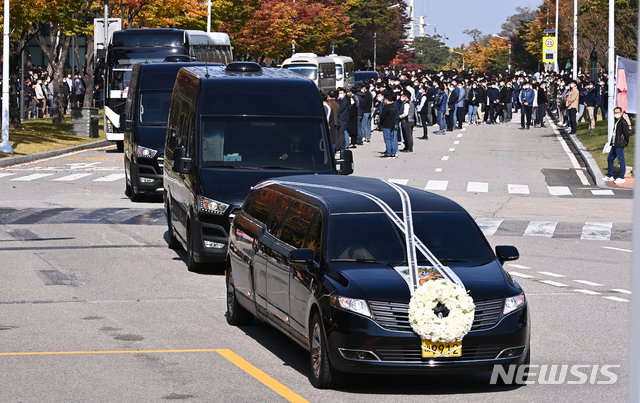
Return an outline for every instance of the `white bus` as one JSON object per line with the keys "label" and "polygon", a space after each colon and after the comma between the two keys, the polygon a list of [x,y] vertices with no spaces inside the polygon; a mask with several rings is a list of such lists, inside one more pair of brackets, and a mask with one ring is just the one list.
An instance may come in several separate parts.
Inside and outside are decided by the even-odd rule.
{"label": "white bus", "polygon": [[295,72],[308,78],[315,82],[319,89],[323,91],[336,90],[336,64],[333,58],[319,56],[313,53],[297,53],[283,62],[282,67]]}
{"label": "white bus", "polygon": [[327,56],[333,59],[335,63],[336,69],[336,87],[341,87],[348,91],[355,83],[355,79],[354,75],[355,71],[354,63],[351,57],[345,56],[339,56],[335,54],[331,54]]}

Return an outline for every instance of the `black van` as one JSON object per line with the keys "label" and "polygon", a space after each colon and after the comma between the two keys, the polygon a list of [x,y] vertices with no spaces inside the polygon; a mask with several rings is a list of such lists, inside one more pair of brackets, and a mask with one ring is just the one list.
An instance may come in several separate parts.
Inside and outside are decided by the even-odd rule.
{"label": "black van", "polygon": [[187,252],[189,269],[194,270],[200,262],[220,262],[226,259],[230,221],[242,205],[252,185],[272,176],[309,174],[349,174],[353,172],[352,154],[347,150],[341,152],[337,161],[332,151],[325,114],[318,89],[312,81],[288,70],[263,68],[256,63],[234,62],[225,67],[190,67],[181,69],[177,77],[171,101],[165,147],[164,191],[165,211],[167,219],[169,248],[178,248],[181,243]]}
{"label": "black van", "polygon": [[[227,322],[232,325],[250,324],[255,316],[277,328],[310,352],[310,378],[314,386],[321,388],[335,387],[344,380],[344,373],[442,374],[492,371],[495,365],[526,365],[530,359],[530,328],[527,302],[523,290],[502,266],[505,261],[519,259],[518,250],[512,246],[497,246],[494,252],[472,217],[458,204],[444,197],[410,187],[400,186],[372,178],[308,175],[270,179],[254,187],[241,210],[232,221],[226,276],[227,294]],[[414,332],[409,317],[412,284],[423,284],[444,277],[443,272],[454,282],[464,285],[475,305],[469,332],[456,342],[430,342]],[[445,317],[456,307],[447,305],[433,310]],[[419,274],[415,283],[410,270],[413,262]],[[416,250],[406,246],[413,238]],[[402,211],[412,212],[406,218]]]}
{"label": "black van", "polygon": [[[194,63],[181,61],[183,62],[145,63],[138,63],[133,66],[125,110],[121,118],[124,123],[124,157],[125,179],[125,194],[135,202],[144,200],[145,193],[154,192],[163,187],[162,178],[164,147],[167,121],[174,83],[178,72],[182,67],[195,66],[204,66],[206,63]],[[213,66],[223,66],[215,62]]]}

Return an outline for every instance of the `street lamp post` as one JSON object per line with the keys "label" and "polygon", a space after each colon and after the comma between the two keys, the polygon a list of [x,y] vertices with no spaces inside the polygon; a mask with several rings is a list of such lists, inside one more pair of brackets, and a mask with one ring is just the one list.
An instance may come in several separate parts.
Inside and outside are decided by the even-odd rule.
{"label": "street lamp post", "polygon": [[449,49],[450,52],[458,54],[462,56],[463,68],[462,68],[464,72],[465,69],[464,54],[460,52],[454,51],[453,49]]}
{"label": "street lamp post", "polygon": [[506,41],[508,41],[509,47],[508,69],[508,73],[511,74],[511,45],[512,47],[511,40],[508,38],[504,37],[494,34],[494,36],[495,36]]}
{"label": "street lamp post", "polygon": [[9,60],[10,56],[9,51],[10,42],[9,17],[9,0],[4,0],[4,12],[3,23],[4,27],[3,44],[3,63],[2,102],[2,141],[0,144],[0,151],[6,153],[13,154],[14,150],[9,142]]}

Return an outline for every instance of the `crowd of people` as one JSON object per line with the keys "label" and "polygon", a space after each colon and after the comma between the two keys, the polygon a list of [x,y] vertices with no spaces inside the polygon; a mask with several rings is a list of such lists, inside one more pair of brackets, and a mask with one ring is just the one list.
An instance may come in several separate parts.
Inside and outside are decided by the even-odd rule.
{"label": "crowd of people", "polygon": [[[53,116],[54,85],[53,79],[48,73],[46,69],[37,67],[31,70],[25,71],[24,80],[24,89],[22,89],[20,81],[18,81],[18,94],[22,92],[24,109],[24,119],[27,120]],[[61,80],[64,85],[62,85],[63,113],[66,114],[70,113],[70,108],[74,106],[79,108],[83,105],[85,96],[88,92],[94,101],[93,106],[101,106],[95,103],[101,103],[100,86],[96,85],[93,91],[86,89],[91,87],[86,84],[87,78],[77,73],[72,76],[69,70]]]}
{"label": "crowd of people", "polygon": [[493,74],[451,71],[429,72],[405,70],[395,74],[387,69],[377,80],[366,81],[349,89],[341,88],[322,95],[330,125],[334,149],[354,148],[370,143],[372,130],[381,130],[385,143],[383,158],[397,158],[399,146],[403,146],[400,152],[414,152],[412,131],[416,125],[423,128],[421,140],[428,140],[430,128],[437,125],[437,129],[431,134],[440,135],[462,129],[463,124],[503,124],[511,121],[514,113],[520,112],[520,129],[545,128],[547,114],[553,114],[561,126],[566,126],[574,134],[581,118],[589,122],[589,128],[593,130],[599,115],[607,120],[607,75],[592,78],[581,74],[575,81],[568,75],[551,72],[505,74]]}

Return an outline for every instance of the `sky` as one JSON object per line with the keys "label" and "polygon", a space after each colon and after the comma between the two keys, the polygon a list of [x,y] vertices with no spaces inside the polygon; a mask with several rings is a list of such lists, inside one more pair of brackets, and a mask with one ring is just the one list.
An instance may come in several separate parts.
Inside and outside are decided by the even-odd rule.
{"label": "sky", "polygon": [[[458,47],[462,44],[468,45],[472,40],[470,36],[463,34],[464,30],[477,28],[484,34],[500,34],[501,26],[509,16],[516,14],[515,7],[530,7],[534,10],[543,0],[490,0],[486,1],[470,0],[414,0],[416,22],[419,16],[425,16],[425,23],[436,25],[425,27],[425,33],[432,35],[436,33],[450,38],[444,42],[450,47]],[[419,34],[418,28],[415,29],[415,36]],[[408,5],[411,0],[405,0]]]}

